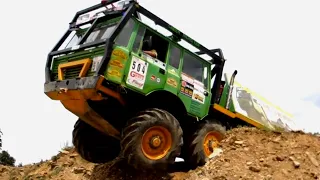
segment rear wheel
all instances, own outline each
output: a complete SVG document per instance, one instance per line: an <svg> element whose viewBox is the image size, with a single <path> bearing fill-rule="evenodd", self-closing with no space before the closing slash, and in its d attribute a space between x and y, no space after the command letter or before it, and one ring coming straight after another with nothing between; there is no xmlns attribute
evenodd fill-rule
<svg viewBox="0 0 320 180"><path fill-rule="evenodd" d="M152 109L148 109L139 113L139 114L130 120L126 126L123 131L121 144L122 150L122 155L127 159L128 163L137 169L159 169L163 170L167 169L168 165L174 163L176 157L180 155L181 147L183 143L182 137L183 133L179 123L173 115L166 111L159 109L154 108Z"/></svg>
<svg viewBox="0 0 320 180"><path fill-rule="evenodd" d="M200 124L193 134L189 137L185 143L183 155L184 160L189 164L191 168L196 168L197 166L201 166L205 164L210 158L210 155L216 151L221 141L225 136L226 129L219 123L215 121L205 121L204 123Z"/></svg>
<svg viewBox="0 0 320 180"><path fill-rule="evenodd" d="M76 150L82 158L90 162L95 163L104 163L110 161L114 159L119 155L120 151L120 141L110 136L104 134L90 126L90 125L79 119L76 123L74 127L73 134L73 143L74 145Z"/></svg>

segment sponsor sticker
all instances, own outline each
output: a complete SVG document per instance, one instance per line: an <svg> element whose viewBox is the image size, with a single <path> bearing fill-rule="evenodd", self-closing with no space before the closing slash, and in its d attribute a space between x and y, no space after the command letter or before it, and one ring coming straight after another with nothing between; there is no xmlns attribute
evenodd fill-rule
<svg viewBox="0 0 320 180"><path fill-rule="evenodd" d="M133 55L130 67L130 70L127 79L126 83L137 88L142 89L143 89L145 83L147 71L148 69L148 63L134 56Z"/></svg>
<svg viewBox="0 0 320 180"><path fill-rule="evenodd" d="M127 59L127 55L121 50L117 49L113 51L112 54L112 55L116 56L120 59L124 60Z"/></svg>
<svg viewBox="0 0 320 180"><path fill-rule="evenodd" d="M204 104L205 97L204 94L196 90L193 91L192 99L203 104Z"/></svg>
<svg viewBox="0 0 320 180"><path fill-rule="evenodd" d="M177 81L176 80L172 78L168 78L167 80L167 84L176 88L177 86Z"/></svg>

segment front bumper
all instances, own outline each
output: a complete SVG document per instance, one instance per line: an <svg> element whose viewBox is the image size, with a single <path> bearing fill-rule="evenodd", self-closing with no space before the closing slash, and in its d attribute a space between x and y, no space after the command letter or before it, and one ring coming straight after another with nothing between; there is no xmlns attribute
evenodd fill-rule
<svg viewBox="0 0 320 180"><path fill-rule="evenodd" d="M103 81L104 77L100 76L93 76L91 77L85 77L81 78L58 81L57 81L46 83L44 85L44 91L47 96L53 100L69 100L74 99L72 100L81 99L98 99L100 95L96 91L100 88Z"/></svg>
<svg viewBox="0 0 320 180"><path fill-rule="evenodd" d="M104 100L102 93L106 96L116 98L120 103L124 104L124 100L122 98L120 94L110 89L103 86L102 83L104 80L104 76L93 76L91 77L86 77L74 79L58 81L46 83L44 85L44 91L47 96L53 100L60 100L64 107L68 110L93 127L101 132L114 137L118 139L120 135L119 131L115 128L106 120L102 117L94 110L89 106L87 100Z"/></svg>

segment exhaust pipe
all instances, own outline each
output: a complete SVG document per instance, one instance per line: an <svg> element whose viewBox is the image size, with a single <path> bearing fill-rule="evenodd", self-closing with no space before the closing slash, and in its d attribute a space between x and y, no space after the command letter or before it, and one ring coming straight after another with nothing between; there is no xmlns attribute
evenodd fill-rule
<svg viewBox="0 0 320 180"><path fill-rule="evenodd" d="M237 75L237 70L235 70L232 75L230 80L229 89L227 101L226 105L226 109L230 110L229 109L230 103L232 95L233 88L235 76Z"/></svg>

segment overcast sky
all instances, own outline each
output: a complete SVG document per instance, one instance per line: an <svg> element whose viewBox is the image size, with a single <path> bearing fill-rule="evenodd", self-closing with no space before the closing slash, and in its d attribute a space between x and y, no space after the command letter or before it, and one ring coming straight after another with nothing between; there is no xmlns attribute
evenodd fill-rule
<svg viewBox="0 0 320 180"><path fill-rule="evenodd" d="M318 1L314 0L302 1L287 0L278 1L274 0L264 1L245 0L239 1L234 0L216 1L210 0L186 1L178 0L174 1L166 0L159 1L153 0L139 0L140 4L144 6L180 30L209 48L221 48L227 60L225 72L232 73L234 69L238 70L237 80L264 96L268 99L296 116L297 124L307 131L320 131L319 120L316 115L320 110L320 84L316 78L320 55L319 51L320 35ZM33 0L21 1L0 1L0 12L2 24L0 33L1 59L1 111L0 127L3 132L3 149L8 151L20 163L28 163L37 162L41 159L50 159L67 141L71 142L71 133L75 122L77 118L65 109L59 102L50 100L43 92L44 70L47 55L67 29L69 23L77 11L100 2L99 0L64 0L47 1Z"/></svg>

